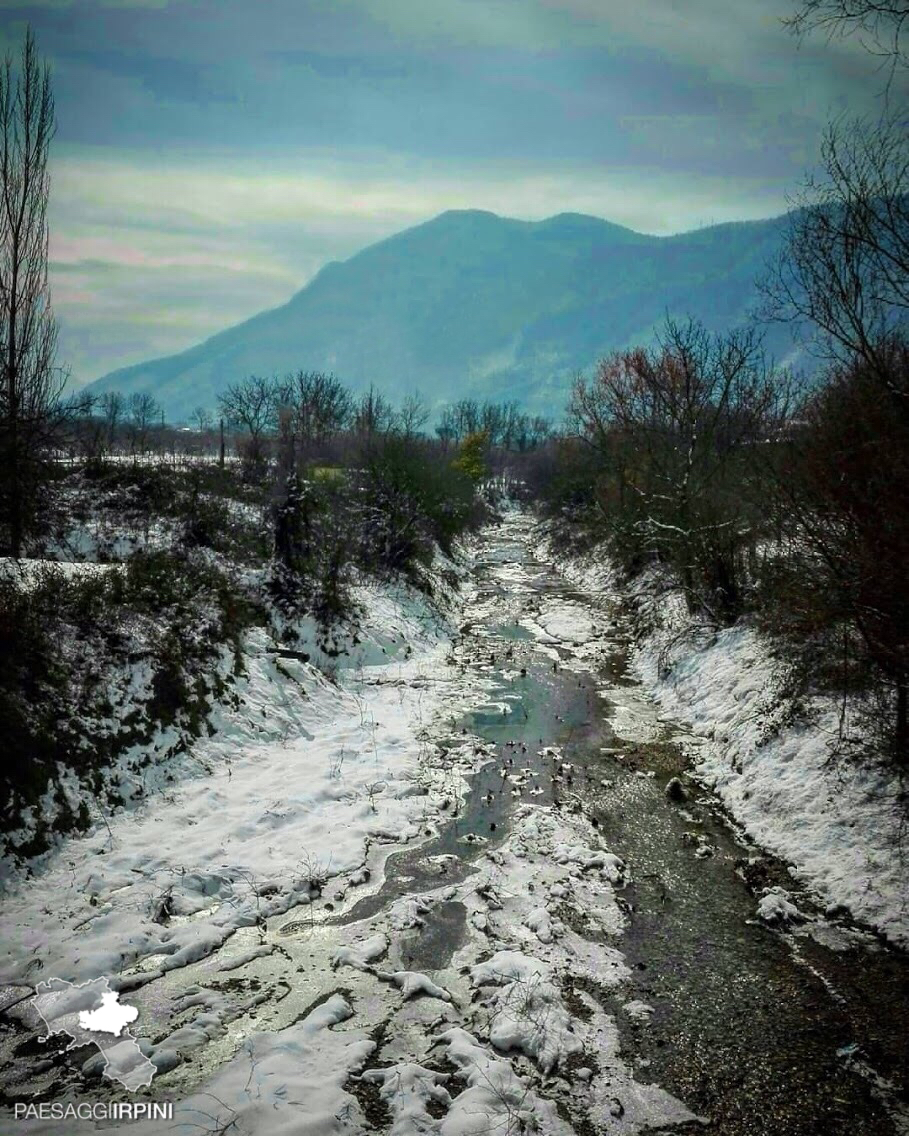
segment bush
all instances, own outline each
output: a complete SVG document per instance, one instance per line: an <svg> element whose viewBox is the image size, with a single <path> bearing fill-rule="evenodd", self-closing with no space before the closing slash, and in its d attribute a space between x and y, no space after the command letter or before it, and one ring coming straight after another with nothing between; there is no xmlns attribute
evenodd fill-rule
<svg viewBox="0 0 909 1136"><path fill-rule="evenodd" d="M814 664L817 678L847 691L858 688L883 690L890 705L888 734L900 762L909 761L909 595L905 583L909 550L909 344L894 339L887 348L887 370L858 361L833 373L824 387L805 403L789 443L775 491L786 540L778 557L767 566L762 584L766 624L801 652L828 653L834 665Z"/></svg>
<svg viewBox="0 0 909 1136"><path fill-rule="evenodd" d="M483 511L472 477L444 459L437 445L426 441L391 435L371 443L362 459L362 470L358 482L362 522L358 560L362 566L378 572L397 571L413 576L412 569L418 564L429 564L435 543L447 554L451 553L456 537L480 521Z"/></svg>
<svg viewBox="0 0 909 1136"><path fill-rule="evenodd" d="M355 519L346 482L336 476L303 478L294 471L288 475L272 510L274 534L274 563L270 586L272 599L287 618L297 618L305 614L312 614L321 628L327 629L352 611L353 605L350 592L351 564Z"/></svg>

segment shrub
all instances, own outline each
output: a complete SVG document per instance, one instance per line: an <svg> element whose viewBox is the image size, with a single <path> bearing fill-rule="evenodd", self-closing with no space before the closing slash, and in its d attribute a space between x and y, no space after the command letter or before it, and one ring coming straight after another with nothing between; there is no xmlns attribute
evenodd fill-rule
<svg viewBox="0 0 909 1136"><path fill-rule="evenodd" d="M429 442L391 435L371 444L364 455L359 483L362 522L358 560L366 568L378 571L398 571L408 574L416 564L430 562L434 541L449 555L458 535L479 521L484 509L477 496L473 479L462 470L442 460L437 446Z"/></svg>
<svg viewBox="0 0 909 1136"><path fill-rule="evenodd" d="M783 554L768 566L762 586L768 623L791 643L807 644L799 650L827 651L835 661L833 667L816 664L816 674L849 691L859 682L869 691L876 687L886 692L890 740L900 761L909 761L909 594L904 584L909 546L909 344L894 339L886 350L886 370L858 361L833 373L824 387L804 404L789 444L775 491L786 537Z"/></svg>

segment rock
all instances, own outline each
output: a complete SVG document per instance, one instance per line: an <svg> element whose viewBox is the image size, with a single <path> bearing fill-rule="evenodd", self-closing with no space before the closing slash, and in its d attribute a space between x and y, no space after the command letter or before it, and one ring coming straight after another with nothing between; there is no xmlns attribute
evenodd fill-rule
<svg viewBox="0 0 909 1136"><path fill-rule="evenodd" d="M668 799L677 803L685 803L688 799L688 794L684 786L678 777L672 777L666 785L665 792Z"/></svg>
<svg viewBox="0 0 909 1136"><path fill-rule="evenodd" d="M779 886L764 888L764 894L758 905L757 914L759 918L769 925L779 927L785 927L793 923L804 922L805 917L791 901L790 893Z"/></svg>

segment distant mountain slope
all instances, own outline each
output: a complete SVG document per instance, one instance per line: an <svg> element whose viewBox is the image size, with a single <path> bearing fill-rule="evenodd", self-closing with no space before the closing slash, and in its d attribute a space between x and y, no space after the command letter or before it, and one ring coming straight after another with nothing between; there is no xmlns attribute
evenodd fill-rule
<svg viewBox="0 0 909 1136"><path fill-rule="evenodd" d="M331 370L357 391L372 383L395 400L416 389L435 404L467 396L519 399L531 412L560 413L573 376L607 351L649 339L667 313L695 315L716 331L741 323L755 299L754 282L781 241L786 219L726 224L666 238L647 236L593 217L565 213L540 222L518 221L479 211L453 211L369 247L342 263L330 263L286 304L233 327L184 352L115 371L91 385L94 390L150 391L164 405L171 420L185 419L196 405L212 407L227 383L253 373L283 373L300 368ZM771 347L778 356L792 348L785 332L775 331Z"/></svg>

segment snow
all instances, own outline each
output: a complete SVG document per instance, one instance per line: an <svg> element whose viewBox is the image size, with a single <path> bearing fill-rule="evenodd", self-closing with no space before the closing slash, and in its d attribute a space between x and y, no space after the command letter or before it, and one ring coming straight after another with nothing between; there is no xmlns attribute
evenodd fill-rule
<svg viewBox="0 0 909 1136"><path fill-rule="evenodd" d="M401 971L392 973L380 971L375 971L376 975L380 980L394 983L401 991L405 1000L422 995L446 1001L452 1001L451 993L436 984L424 974L416 972Z"/></svg>
<svg viewBox="0 0 909 1136"><path fill-rule="evenodd" d="M238 685L241 708L215 712L217 734L196 744L182 780L134 811L115 815L84 838L68 841L65 853L52 853L33 879L12 888L3 905L5 933L0 959L0 982L23 982L36 970L76 982L103 974L128 976L154 958L154 969L165 973L216 952L239 928L257 926L310 900L314 885L345 878L383 859L389 845L413 840L442 814L442 800L463 792L463 773L476 766L472 746L448 751L443 764L422 733L443 696L451 713L468 704L466 688L453 677L435 685L432 677L443 669L447 645L429 610L403 595L375 594L361 648L348 667L372 681L347 687L333 685L312 665L282 659L289 680L278 672L264 646L249 659L246 677ZM406 638L415 650L411 659L386 655ZM172 918L163 921L159 914L164 895Z"/></svg>
<svg viewBox="0 0 909 1136"><path fill-rule="evenodd" d="M260 944L237 955L217 967L220 972L227 972L238 969L257 959L266 957L272 953L275 948L273 944Z"/></svg>
<svg viewBox="0 0 909 1136"><path fill-rule="evenodd" d="M383 934L375 934L360 942L340 948L335 954L332 960L332 967L336 969L340 967L349 966L361 970L367 970L370 963L375 962L386 954L389 944L389 938Z"/></svg>
<svg viewBox="0 0 909 1136"><path fill-rule="evenodd" d="M0 579L11 579L20 590L30 590L39 586L49 575L58 576L64 579L77 581L106 575L123 570L123 564L111 563L81 562L33 558L21 558L17 560L7 557L0 557Z"/></svg>
<svg viewBox="0 0 909 1136"><path fill-rule="evenodd" d="M541 961L517 951L504 950L495 953L489 960L471 967L471 980L475 986L511 984L517 982L529 983L537 981L549 973L549 968Z"/></svg>
<svg viewBox="0 0 909 1136"><path fill-rule="evenodd" d="M647 1023L654 1012L654 1008L648 1004L640 1000L632 1000L623 1004L622 1008L624 1013L635 1021Z"/></svg>
<svg viewBox="0 0 909 1136"><path fill-rule="evenodd" d="M607 692L612 726L620 738L647 743L665 737L667 720L681 727L672 737L685 748L698 778L715 792L751 838L790 864L797 878L826 904L839 906L901 946L909 945L909 864L902 849L902 787L895 771L831 759L840 728L840 706L830 699L815 698L808 721L789 723L783 720L779 671L766 640L744 623L716 632L690 619L681 591L669 589L654 573L645 573L631 584L621 584L603 545L575 560L540 537L537 554L547 558L581 590L619 604L632 599L649 631L637 640L631 652L632 668L643 688L611 686Z"/></svg>
<svg viewBox="0 0 909 1136"><path fill-rule="evenodd" d="M412 1062L404 1062L382 1069L370 1069L363 1073L361 1080L380 1085L380 1096L392 1113L393 1121L388 1136L421 1136L439 1131L438 1123L426 1109L431 1100L446 1106L451 1104L451 1099L444 1085L449 1079L448 1075L431 1070Z"/></svg>
<svg viewBox="0 0 909 1136"><path fill-rule="evenodd" d="M359 1111L343 1087L349 1074L360 1069L376 1046L361 1030L341 1031L334 1029L353 1015L353 1009L343 996L336 994L306 1016L300 1023L275 1033L258 1033L249 1038L240 1053L220 1070L201 1091L177 1103L170 1131L182 1136L214 1130L235 1120L244 1122L239 1131L267 1133L271 1136L298 1136L301 1131L315 1134L339 1131L337 1117L339 1100L346 1100L352 1116ZM136 1136L151 1136L160 1131L160 1122L130 1125Z"/></svg>
<svg viewBox="0 0 909 1136"><path fill-rule="evenodd" d="M536 618L523 618L520 623L539 638L553 643L584 644L594 637L597 625L588 608L578 604L571 604L545 596L541 602L541 609Z"/></svg>
<svg viewBox="0 0 909 1136"><path fill-rule="evenodd" d="M520 983L516 981L505 984L489 1004L492 1021L489 1031L489 1041L499 1051L519 1050L536 1062L544 1074L549 1074L573 1054L582 1051L583 1045L573 1028L573 1019L563 1005L560 992L552 982L538 978L532 981Z"/></svg>
<svg viewBox="0 0 909 1136"><path fill-rule="evenodd" d="M757 914L760 919L769 924L777 926L784 926L794 922L801 922L804 918L799 910L791 901L791 895L785 888L774 886L765 889L763 894L757 905Z"/></svg>
<svg viewBox="0 0 909 1136"><path fill-rule="evenodd" d="M216 733L171 767L173 784L152 771L144 802L42 857L31 878L14 875L2 904L7 935L0 958L0 980L28 984L36 972L75 980L105 974L140 1007L141 1051L157 1070L152 1092L175 1101L174 1133L222 1130L273 1134L374 1131L356 1087L373 1086L390 1112L392 1134L462 1136L530 1130L551 1136L570 1136L573 1130L555 1099L603 1130L623 1134L695 1119L683 1104L655 1085L641 1083L620 1048L615 1019L589 998L582 1017L567 992L594 983L622 1003L632 979L619 948L625 918L617 896L631 872L582 813L515 802L505 838L470 846L473 872L445 879L440 871L457 858L423 853L423 880L382 899L388 856L408 845L406 861L461 806L468 776L493 759L518 797L535 781L509 754L453 727L470 711L513 709L514 697L488 667L461 664L445 617L404 588L362 586L363 641L333 666L334 681L312 662L274 658L267 642L253 639L237 709L218 711ZM510 562L507 545L527 540L533 522L512 513L493 543L507 550L491 575L502 591L466 586L450 618L490 626L523 623L537 657L579 670L594 660L607 618L534 589L536 566ZM464 934L437 971L408 953L444 910L460 907ZM544 755L561 777L572 773L556 746ZM323 666L312 635L302 646ZM157 1126L134 1124L137 1136L150 1136Z"/></svg>
<svg viewBox="0 0 909 1136"><path fill-rule="evenodd" d="M441 1039L447 1046L447 1056L466 1079L468 1088L456 1097L439 1131L441 1136L487 1136L491 1132L517 1132L536 1124L536 1130L556 1136L571 1136L572 1129L560 1119L552 1102L541 1098L533 1092L526 1079L516 1074L510 1062L497 1058L470 1033L462 1028L454 1028L442 1034Z"/></svg>
<svg viewBox="0 0 909 1136"><path fill-rule="evenodd" d="M831 762L831 749L839 730L839 708L819 700L815 721L771 729L778 687L766 645L752 629L738 626L720 632L709 646L680 653L666 678L658 677L656 642L641 647L636 663L661 707L681 717L693 732L688 747L698 775L716 792L751 837L794 866L795 874L829 903L838 903L897 943L909 946L909 884L906 861L900 852L901 827L900 786L896 774L862 765Z"/></svg>

